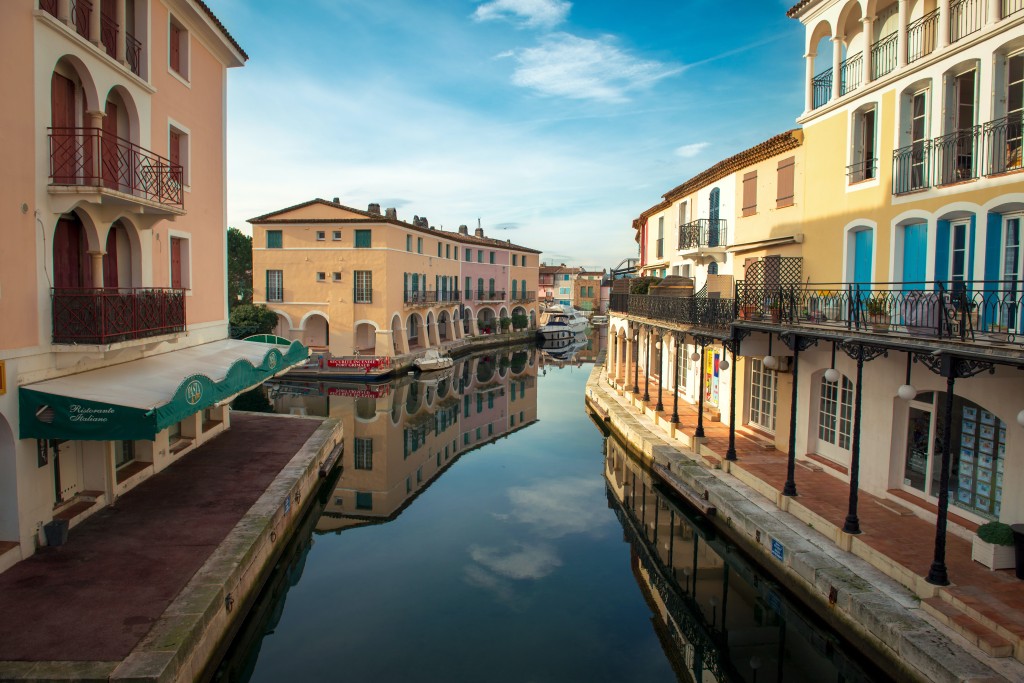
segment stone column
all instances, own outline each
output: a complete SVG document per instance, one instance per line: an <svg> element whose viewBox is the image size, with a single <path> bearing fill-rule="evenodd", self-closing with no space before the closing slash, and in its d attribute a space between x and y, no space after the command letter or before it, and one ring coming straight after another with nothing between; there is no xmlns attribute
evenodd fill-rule
<svg viewBox="0 0 1024 683"><path fill-rule="evenodd" d="M70 0L58 0L58 20L68 25L73 27L73 22L71 18L70 5Z"/></svg>
<svg viewBox="0 0 1024 683"><path fill-rule="evenodd" d="M115 20L118 26L116 35L115 46L115 57L118 62L123 65L127 65L126 56L126 0L117 0L115 8Z"/></svg>
<svg viewBox="0 0 1024 683"><path fill-rule="evenodd" d="M844 36L837 35L832 38L833 47L832 74L832 93L831 98L833 101L839 99L841 92L841 75L842 49L844 42Z"/></svg>
<svg viewBox="0 0 1024 683"><path fill-rule="evenodd" d="M100 185L102 177L102 158L101 137L99 133L103 127L104 112L91 110L86 112L88 119L88 127L95 129L88 144L92 144L92 169L83 169L90 173L93 184Z"/></svg>
<svg viewBox="0 0 1024 683"><path fill-rule="evenodd" d="M93 44L102 49L101 30L101 12L100 1L94 2L90 13L89 30L89 39Z"/></svg>
<svg viewBox="0 0 1024 683"><path fill-rule="evenodd" d="M938 34L938 45L939 49L947 47L950 43L950 10L951 0L939 0Z"/></svg>
<svg viewBox="0 0 1024 683"><path fill-rule="evenodd" d="M105 252L101 250L91 250L86 253L91 257L92 283L93 288L100 288L104 287L103 259Z"/></svg>
<svg viewBox="0 0 1024 683"><path fill-rule="evenodd" d="M871 16L867 16L862 19L863 33L865 40L865 44L862 63L863 71L862 81L865 86L872 81L873 67L873 49L874 37L873 24L875 17Z"/></svg>
<svg viewBox="0 0 1024 683"><path fill-rule="evenodd" d="M987 23L989 25L995 24L1001 20L1001 9L1002 5L1001 0L989 0L988 4Z"/></svg>
<svg viewBox="0 0 1024 683"><path fill-rule="evenodd" d="M393 343L393 335L391 330L375 330L375 340L374 355L379 356L391 356L395 347Z"/></svg>
<svg viewBox="0 0 1024 683"><path fill-rule="evenodd" d="M805 60L806 75L805 100L805 113L812 111L814 107L814 80L815 72L814 68L816 53L810 52L804 56Z"/></svg>
<svg viewBox="0 0 1024 683"><path fill-rule="evenodd" d="M898 25L897 48L897 67L900 68L907 66L908 43L907 45L908 35L907 30L909 22L909 0L898 0Z"/></svg>

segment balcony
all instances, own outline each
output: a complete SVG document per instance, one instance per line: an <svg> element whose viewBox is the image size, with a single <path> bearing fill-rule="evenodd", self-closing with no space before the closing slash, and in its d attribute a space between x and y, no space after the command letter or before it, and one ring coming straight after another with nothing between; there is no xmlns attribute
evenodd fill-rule
<svg viewBox="0 0 1024 683"><path fill-rule="evenodd" d="M912 63L929 55L935 48L937 44L939 17L939 10L937 9L908 24L907 33L907 64Z"/></svg>
<svg viewBox="0 0 1024 683"><path fill-rule="evenodd" d="M832 93L832 68L829 68L813 77L812 83L813 87L813 99L812 108L817 109L826 104L830 101Z"/></svg>
<svg viewBox="0 0 1024 683"><path fill-rule="evenodd" d="M63 289L53 288L51 292L52 308L52 339L54 344L109 344L181 332L185 331L185 289L140 288L136 289L103 288Z"/></svg>
<svg viewBox="0 0 1024 683"><path fill-rule="evenodd" d="M1021 11L1024 11L1024 0L1002 0L1001 15L1002 18L1006 18Z"/></svg>
<svg viewBox="0 0 1024 683"><path fill-rule="evenodd" d="M973 127L956 131L934 139L933 144L934 157L936 161L936 169L935 184L939 186L952 184L977 178L980 165L978 161L979 145L981 137L982 126Z"/></svg>
<svg viewBox="0 0 1024 683"><path fill-rule="evenodd" d="M439 292L432 290L408 290L404 292L403 302L408 306L414 307L421 306L430 306L438 304L456 303L461 300L461 296L460 292L454 291L443 291Z"/></svg>
<svg viewBox="0 0 1024 683"><path fill-rule="evenodd" d="M94 187L103 195L111 191L139 198L156 206L169 209L176 213L183 213L183 171L181 165L174 165L168 160L127 140L106 134L99 128L78 127L74 128L49 128L49 146L51 187Z"/></svg>
<svg viewBox="0 0 1024 683"><path fill-rule="evenodd" d="M475 301L479 303L492 302L502 302L506 300L506 292L503 290L499 291L477 290L465 290L462 294L466 302Z"/></svg>
<svg viewBox="0 0 1024 683"><path fill-rule="evenodd" d="M873 44L871 50L872 62L871 66L872 73L871 78L875 80L893 71L897 67L898 33L892 33Z"/></svg>
<svg viewBox="0 0 1024 683"><path fill-rule="evenodd" d="M862 84L864 67L863 56L863 51L852 56L841 62L840 69L841 80L840 85L840 95L845 95L857 89Z"/></svg>
<svg viewBox="0 0 1024 683"><path fill-rule="evenodd" d="M527 303L535 301L537 298L537 293L533 291L518 292L513 291L510 298L510 303Z"/></svg>
<svg viewBox="0 0 1024 683"><path fill-rule="evenodd" d="M69 6L70 18L75 31L85 39L90 40L92 4L91 0L70 0ZM100 44L110 58L117 60L117 41L120 28L117 22L107 15L101 13L100 22ZM141 77L142 57L142 43L131 33L125 30L125 51L124 60L134 75ZM39 8L60 20L60 0L39 0Z"/></svg>
<svg viewBox="0 0 1024 683"><path fill-rule="evenodd" d="M983 127L983 146L985 157L984 167L986 176L1022 170L1022 147L1024 128L1024 117L1019 113L1011 117L1006 117L987 123Z"/></svg>
<svg viewBox="0 0 1024 683"><path fill-rule="evenodd" d="M990 176L1022 170L1024 119L1019 113L983 124L959 130L930 140L926 140L895 150L893 154L893 194L898 195L933 187L939 187L976 179L982 174Z"/></svg>
<svg viewBox="0 0 1024 683"><path fill-rule="evenodd" d="M877 159L872 158L868 158L850 165L847 168L847 173L850 185L877 178Z"/></svg>
<svg viewBox="0 0 1024 683"><path fill-rule="evenodd" d="M727 221L723 219L699 219L680 226L679 239L679 251L682 256L699 264L703 264L715 261L724 260L725 248L727 241Z"/></svg>
<svg viewBox="0 0 1024 683"><path fill-rule="evenodd" d="M985 0L954 0L950 6L950 31L949 40L951 44L959 41L979 31L984 27L985 19Z"/></svg>

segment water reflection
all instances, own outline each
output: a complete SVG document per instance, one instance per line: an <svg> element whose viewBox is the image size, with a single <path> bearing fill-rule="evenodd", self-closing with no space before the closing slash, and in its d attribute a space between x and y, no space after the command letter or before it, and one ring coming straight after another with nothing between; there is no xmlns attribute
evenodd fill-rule
<svg viewBox="0 0 1024 683"><path fill-rule="evenodd" d="M342 473L315 528L319 532L335 531L394 519L460 456L534 423L537 419L537 395L538 349L530 347L497 350L460 359L448 370L409 375L381 384L276 381L267 384L268 393L277 413L324 416L340 420L344 426L345 449L340 462Z"/></svg>
<svg viewBox="0 0 1024 683"><path fill-rule="evenodd" d="M652 482L650 474L613 436L606 440L605 474L609 504L619 518L630 546L634 575L656 619L656 631L681 681L826 682L874 682L890 680L848 644L833 633L805 607L790 599L785 592L744 556L696 512Z"/></svg>

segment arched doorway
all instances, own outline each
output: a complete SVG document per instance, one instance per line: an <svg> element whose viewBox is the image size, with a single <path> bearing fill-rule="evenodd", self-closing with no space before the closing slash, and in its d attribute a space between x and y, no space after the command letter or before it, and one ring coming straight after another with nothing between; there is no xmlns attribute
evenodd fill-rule
<svg viewBox="0 0 1024 683"><path fill-rule="evenodd" d="M421 335L423 335L421 319L417 313L413 313L408 316L406 323L406 332L410 351L425 348Z"/></svg>
<svg viewBox="0 0 1024 683"><path fill-rule="evenodd" d="M361 322L356 325L354 340L354 349L357 354L372 355L376 354L376 326L368 322Z"/></svg>
<svg viewBox="0 0 1024 683"><path fill-rule="evenodd" d="M478 328L481 334L493 334L497 332L497 322L495 314L493 310L489 308L483 308L478 313Z"/></svg>
<svg viewBox="0 0 1024 683"><path fill-rule="evenodd" d="M114 223L108 231L103 259L104 287L109 289L128 288L133 287L132 256L132 251L130 239L125 225L119 220Z"/></svg>
<svg viewBox="0 0 1024 683"><path fill-rule="evenodd" d="M53 269L55 289L70 289L89 288L93 286L91 266L87 252L88 250L85 227L77 214L67 214L58 220L53 239Z"/></svg>
<svg viewBox="0 0 1024 683"><path fill-rule="evenodd" d="M447 311L442 311L438 317L438 330L439 340L442 342L449 340L449 315Z"/></svg>
<svg viewBox="0 0 1024 683"><path fill-rule="evenodd" d="M309 347L327 347L329 343L329 324L327 319L323 316L319 314L312 314L306 318L303 328L303 344Z"/></svg>

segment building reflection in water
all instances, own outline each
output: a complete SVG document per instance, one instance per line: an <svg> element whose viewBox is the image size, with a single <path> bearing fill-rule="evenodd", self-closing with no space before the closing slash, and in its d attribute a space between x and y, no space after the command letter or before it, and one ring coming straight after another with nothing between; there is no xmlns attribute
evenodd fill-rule
<svg viewBox="0 0 1024 683"><path fill-rule="evenodd" d="M681 681L825 682L873 682L890 680L853 648L833 634L809 609L797 603L703 518L670 493L653 484L648 471L612 436L606 439L605 474L609 504L621 522L626 540L630 543L633 573L653 613L655 627L664 649Z"/></svg>
<svg viewBox="0 0 1024 683"><path fill-rule="evenodd" d="M340 465L342 472L329 497L315 529L321 533L392 520L462 455L536 422L537 418L537 375L541 352L533 346L496 350L459 359L449 371L404 376L386 383L372 384L276 381L267 384L269 396L277 413L326 416L343 421L345 446Z"/></svg>

